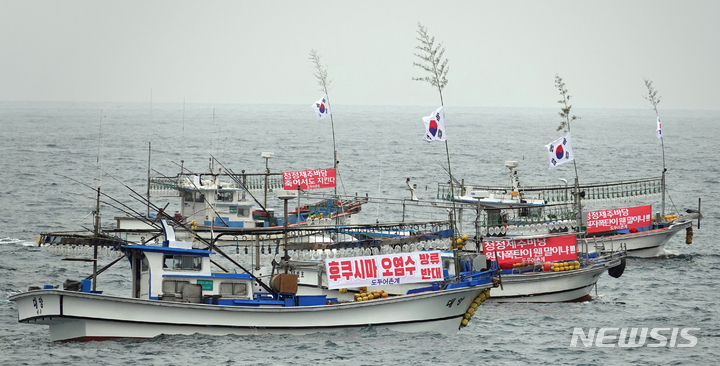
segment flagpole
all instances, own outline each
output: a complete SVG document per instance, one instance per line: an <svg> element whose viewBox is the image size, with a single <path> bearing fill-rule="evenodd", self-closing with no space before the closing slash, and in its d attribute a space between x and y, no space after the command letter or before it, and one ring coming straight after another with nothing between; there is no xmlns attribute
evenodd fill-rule
<svg viewBox="0 0 720 366"><path fill-rule="evenodd" d="M451 229L453 230L453 241L451 244L451 249L455 249L455 239L458 235L455 231L457 227L455 221L457 218L456 213L456 209L453 178L451 168L449 153L449 146L447 138L445 142L447 162L448 162L448 171L450 179L450 183L452 202L453 207L452 210ZM441 100L441 105L444 109L444 103L441 89L438 88Z"/></svg>
<svg viewBox="0 0 720 366"><path fill-rule="evenodd" d="M333 168L334 168L336 172L336 177L337 175L337 153L335 136L334 127L334 122L333 118L332 109L330 109L331 126L333 139L333 152L334 150L333 158L334 156L333 164ZM328 106L332 105L329 101L329 94L326 87L324 87L325 94L327 99ZM335 199L336 197L337 199L337 181L334 188Z"/></svg>
<svg viewBox="0 0 720 366"><path fill-rule="evenodd" d="M442 93L442 89L446 86L447 82L446 76L449 69L447 67L448 60L443 57L445 50L441 43L435 46L435 37L430 37L427 33L427 28L418 22L418 29L416 38L421 44L415 48L421 51L415 54L422 62L414 62L413 65L419 67L431 75L412 79L414 80L427 82L436 87L439 93L441 101L441 108L445 107ZM456 208L453 179L450 162L449 151L449 143L445 137L445 143L448 166L448 173L450 177L450 184L453 208L450 223L453 234L451 246L453 253L455 268L455 275L459 280L461 268L459 264L458 249L455 244L457 236L456 229Z"/></svg>
<svg viewBox="0 0 720 366"><path fill-rule="evenodd" d="M667 171L666 166L665 159L664 142L662 137L662 133L661 129L658 129L658 137L661 140L662 158L663 165L661 182L662 198L662 205L661 210L662 218L664 221L665 214L666 194L665 190L666 172ZM660 128L659 122L660 122L657 106L660 102L660 98L657 94L658 91L652 86L652 81L648 79L644 79L645 86L648 90L648 96L644 97L652 104L653 108L656 113L656 117L658 124L658 128Z"/></svg>
<svg viewBox="0 0 720 366"><path fill-rule="evenodd" d="M562 79L557 73L555 79L555 86L558 88L563 99L557 102L565 106L561 110L560 116L565 117L566 121L563 122L558 129L558 131L567 126L567 133L571 133L571 121L580 118L575 116L570 116L572 105L568 105L568 102L571 97L568 92ZM581 200L579 188L579 176L575 156L573 156L573 163L576 177L575 178L575 203L577 207L579 221L578 226L582 230L582 213Z"/></svg>
<svg viewBox="0 0 720 366"><path fill-rule="evenodd" d="M327 70L327 66L323 66L320 60L320 56L316 50L312 49L309 58L313 63L316 71L315 75L319 84L324 92L327 99L328 108L330 106L329 97L327 86L330 82L328 79ZM337 201L337 168L338 164L335 133L334 128L334 121L331 108L329 112L330 115L333 140L333 169L335 169L336 175L336 181L334 189L334 200Z"/></svg>
<svg viewBox="0 0 720 366"><path fill-rule="evenodd" d="M456 201L455 203L456 198L454 194L454 186L449 154L449 146L447 138L445 141L446 153L448 164L448 172L450 180L450 184L452 201L452 213L450 223L453 233L450 247L453 253L453 260L455 268L455 272L456 278L460 279L460 273L461 269L458 249L456 245L456 240L460 235L456 232L457 226L456 219L457 221ZM441 106L444 110L444 102L441 89L438 85L438 89L441 100Z"/></svg>
<svg viewBox="0 0 720 366"><path fill-rule="evenodd" d="M662 136L662 132L660 135L662 154L662 158L663 166L661 182L662 198L661 213L663 220L665 216L666 194L665 189L666 177L666 173L667 169L666 168L665 159L664 142ZM654 108L656 113L657 120L659 121L659 115L655 104Z"/></svg>

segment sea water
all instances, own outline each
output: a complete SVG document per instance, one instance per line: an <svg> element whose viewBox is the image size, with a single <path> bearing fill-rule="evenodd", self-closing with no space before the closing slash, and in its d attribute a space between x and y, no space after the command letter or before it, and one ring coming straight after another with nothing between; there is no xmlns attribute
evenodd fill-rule
<svg viewBox="0 0 720 366"><path fill-rule="evenodd" d="M0 102L0 205L2 212L0 238L16 239L0 246L0 364L70 364L74 365L123 364L223 365L332 364L372 365L381 364L715 364L720 354L720 315L717 272L720 268L717 246L719 210L720 156L717 151L720 134L720 111L661 110L668 186L668 210L696 209L701 198L704 217L691 245L685 245L682 231L665 246L678 255L655 259L630 259L621 279L603 275L589 302L549 304L501 304L485 302L467 327L450 336L428 333L408 334L373 328L298 336L270 335L248 336L165 335L148 340L124 340L82 343L49 343L48 327L17 323L17 310L8 296L31 285L60 284L67 278L80 279L91 273L90 264L65 261L32 245L41 232L91 229L96 188L142 213L146 208L132 197L131 189L142 194L146 189L149 159L153 174L176 175L182 166L194 172L207 172L211 155L234 172L261 173L266 167L260 152L275 152L268 164L271 172L333 167L333 149L338 150L339 194L410 199L405 179L417 185L417 196L425 201L435 198L438 182L448 182L446 144L421 142L425 130L422 121L435 107L409 106L335 106L333 119L316 120L310 107L302 105L104 104ZM545 146L563 134L555 130L561 121L556 109L463 108L445 107L450 170L467 184L508 185L506 160L519 161L518 173L524 185L561 184L560 177L572 183L576 172L572 163L550 170ZM655 134L655 116L653 110L574 109L581 119L572 122L572 141L580 183L661 176L664 152ZM690 328L698 343L693 347L583 347L570 347L575 328ZM110 294L125 295L129 292L129 270L123 261L99 276L98 288ZM364 206L361 221L401 221L402 207L371 203ZM407 209L405 220L448 217L442 210ZM101 210L103 226L113 226L113 217L124 214L104 203ZM281 208L280 200L271 197L268 202ZM622 207L626 202L609 202L609 206ZM100 266L112 261L108 258L100 259ZM656 211L660 200L651 197Z"/></svg>

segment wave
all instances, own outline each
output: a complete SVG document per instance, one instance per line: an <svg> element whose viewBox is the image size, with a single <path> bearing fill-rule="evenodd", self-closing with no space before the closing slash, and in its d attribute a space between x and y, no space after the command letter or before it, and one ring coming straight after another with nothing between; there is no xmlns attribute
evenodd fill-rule
<svg viewBox="0 0 720 366"><path fill-rule="evenodd" d="M32 242L31 242L20 239L8 237L6 237L0 239L0 245L15 244L26 246L30 247L36 245Z"/></svg>

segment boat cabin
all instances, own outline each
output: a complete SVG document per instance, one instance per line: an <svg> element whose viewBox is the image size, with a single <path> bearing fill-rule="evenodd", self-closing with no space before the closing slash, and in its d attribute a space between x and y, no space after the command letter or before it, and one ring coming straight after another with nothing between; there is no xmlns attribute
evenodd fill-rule
<svg viewBox="0 0 720 366"><path fill-rule="evenodd" d="M166 246L131 245L123 248L129 252L132 271L132 297L143 299L198 303L209 303L210 299L221 299L225 302L237 300L252 300L254 296L252 277L248 274L212 273L210 269L210 257L211 251L195 249L189 249Z"/></svg>
<svg viewBox="0 0 720 366"><path fill-rule="evenodd" d="M212 273L210 255L215 254L211 251L192 248L192 243L176 241L173 228L164 220L160 220L165 236L162 246L132 245L121 247L127 254L131 264L132 274L132 297L140 299L236 306L309 306L326 304L326 295L317 295L295 296L296 290L287 291L285 286L280 286L277 295L256 291L254 287L254 279L251 275L243 273Z"/></svg>
<svg viewBox="0 0 720 366"><path fill-rule="evenodd" d="M241 228L256 227L256 219L252 216L253 204L245 198L244 190L229 183L221 183L218 176L214 176L210 179L202 180L199 175L193 175L185 178L188 180L192 178L191 184L185 184L177 186L181 200L181 209L180 213L187 222L194 221L201 225L208 226Z"/></svg>

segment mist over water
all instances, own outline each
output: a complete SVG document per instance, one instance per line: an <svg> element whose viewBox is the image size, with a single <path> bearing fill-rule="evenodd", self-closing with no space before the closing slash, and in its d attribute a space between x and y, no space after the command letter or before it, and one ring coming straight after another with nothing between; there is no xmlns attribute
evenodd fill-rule
<svg viewBox="0 0 720 366"><path fill-rule="evenodd" d="M720 135L720 111L661 110L670 205L681 211L696 207L701 196L704 217L699 230L695 228L694 245L686 245L681 232L665 246L679 255L660 259L630 259L621 279L601 276L594 301L564 304L483 304L468 326L454 336L397 333L376 328L301 336L162 336L146 341L131 340L65 344L48 342L48 327L18 324L16 306L6 298L15 291L36 284L59 284L67 278L80 279L91 273L90 264L64 261L31 245L41 232L91 228L95 193L88 187L102 186L102 191L141 212L145 210L125 186L144 193L147 179L148 143L152 143L151 165L156 174L176 175L181 165L195 172L207 172L211 154L234 172L260 173L266 168L260 152L275 152L269 163L272 172L333 167L333 137L329 119L316 121L310 106L282 105L188 105L172 104L128 104L0 103L0 205L5 213L0 228L0 238L21 239L0 246L0 343L2 364L198 364L322 364L433 363L474 365L489 362L500 364L539 363L568 364L716 364L720 342L718 279L714 271L720 269L717 246L720 163L716 140ZM418 185L419 199L434 199L438 182L447 182L445 144L423 143L423 120L435 107L368 107L339 105L333 108L341 194L409 198L405 178ZM521 182L526 185L562 184L558 177L571 182L576 178L571 163L550 171L544 146L563 134L555 130L560 121L556 109L446 108L445 112L452 174L470 184L496 185L508 184L506 160L518 160ZM581 183L661 176L662 151L655 135L655 116L652 110L602 110L574 110L582 119L572 122L573 149ZM631 327L698 328L695 348L571 348L570 341L574 327ZM119 263L99 277L98 288L109 294L129 294L128 263ZM360 220L367 222L401 220L401 206L365 205ZM446 218L446 212L408 209L407 219ZM112 226L120 212L103 204L102 226ZM269 196L270 204L280 209L280 201ZM165 201L152 201L162 207Z"/></svg>

